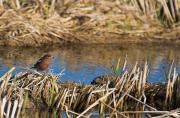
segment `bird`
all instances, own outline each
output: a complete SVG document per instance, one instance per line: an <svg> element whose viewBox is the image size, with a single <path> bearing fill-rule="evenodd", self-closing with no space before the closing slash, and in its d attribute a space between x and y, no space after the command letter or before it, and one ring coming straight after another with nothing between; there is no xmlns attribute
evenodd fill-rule
<svg viewBox="0 0 180 118"><path fill-rule="evenodd" d="M50 54L46 54L40 58L34 65L32 68L32 69L36 69L38 71L43 71L47 69L48 69L50 63L52 58L54 57Z"/></svg>

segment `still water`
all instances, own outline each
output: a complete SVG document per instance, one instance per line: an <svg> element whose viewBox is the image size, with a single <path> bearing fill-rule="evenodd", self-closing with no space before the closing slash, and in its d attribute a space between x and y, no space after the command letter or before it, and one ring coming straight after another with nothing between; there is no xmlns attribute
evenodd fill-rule
<svg viewBox="0 0 180 118"><path fill-rule="evenodd" d="M137 61L140 66L144 66L143 65L147 59L148 60L150 72L149 71L148 82L161 82L165 81L166 77L166 72L168 69L169 65L174 58L175 66L177 68L177 72L180 73L180 46L173 45L149 44L120 44L102 45L68 45L38 48L22 48L4 47L0 47L0 77L12 67L16 67L14 74L22 70L21 66L22 67L32 67L41 56L46 53L51 52L55 58L51 62L49 67L49 71L59 74L65 68L64 75L58 81L65 81L69 80L82 83L90 83L93 79L95 77L106 74L110 74L112 73L111 69L112 65L116 65L119 58L121 59L121 64L122 64L127 54L127 66L130 70Z"/></svg>

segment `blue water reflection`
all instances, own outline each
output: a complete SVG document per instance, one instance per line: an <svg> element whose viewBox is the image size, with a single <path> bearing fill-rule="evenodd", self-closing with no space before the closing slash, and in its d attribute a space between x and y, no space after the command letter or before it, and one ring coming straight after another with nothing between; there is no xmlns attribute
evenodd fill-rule
<svg viewBox="0 0 180 118"><path fill-rule="evenodd" d="M53 72L57 74L61 72L65 68L64 74L59 81L66 81L68 80L83 83L89 83L96 77L101 75L108 74L112 73L111 68L112 65L115 65L119 57L121 60L121 65L127 54L128 67L130 70L135 63L137 61L142 68L145 60L148 60L150 72L149 71L148 81L153 82L160 82L165 81L168 65L174 58L175 65L177 68L177 72L180 73L180 47L176 46L169 46L149 45L136 45L131 45L89 45L81 46L83 45L63 46L51 47L30 49L30 48L25 49L15 48L8 48L0 47L0 74L1 76L6 72L15 65L16 69L13 74L23 70L19 67L31 67L36 61L40 57L45 53L49 52L53 53L55 57L52 61L49 68Z"/></svg>

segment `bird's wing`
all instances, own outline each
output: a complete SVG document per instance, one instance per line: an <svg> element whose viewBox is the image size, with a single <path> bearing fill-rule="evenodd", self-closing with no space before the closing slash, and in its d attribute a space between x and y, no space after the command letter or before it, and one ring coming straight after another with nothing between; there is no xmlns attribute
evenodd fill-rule
<svg viewBox="0 0 180 118"><path fill-rule="evenodd" d="M37 65L42 62L42 58L40 58L33 66L32 68L36 68Z"/></svg>

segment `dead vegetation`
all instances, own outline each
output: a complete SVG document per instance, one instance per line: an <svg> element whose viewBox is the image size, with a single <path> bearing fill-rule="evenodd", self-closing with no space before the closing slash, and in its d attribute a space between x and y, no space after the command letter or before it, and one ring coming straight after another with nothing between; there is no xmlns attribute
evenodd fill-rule
<svg viewBox="0 0 180 118"><path fill-rule="evenodd" d="M128 1L110 0L103 0L99 1L95 0L88 1L90 0L51 0L53 1L45 0L23 0L25 1L17 0L0 0L1 7L0 8L0 45L23 46L36 46L49 45L55 43L117 43L126 41L135 42L151 41L156 42L172 42L176 43L179 42L179 16L179 5L180 5L178 0L168 0L168 3L164 0L154 0L153 2L150 0L132 0ZM163 27L170 27L172 32Z"/></svg>
<svg viewBox="0 0 180 118"><path fill-rule="evenodd" d="M16 68L13 68L3 76L0 78L1 84L0 83L1 89L0 93L1 97L0 101L1 109L1 117L18 117L23 115L23 111L27 108L34 108L54 110L59 112L55 112L54 116L58 113L65 112L67 117L71 117L72 115L79 118L82 117L90 117L93 115L93 111L98 111L98 116L101 117L107 116L112 117L130 117L133 113L137 117L141 116L142 114L146 114L148 117L156 115L160 115L157 117L179 116L179 109L168 111L168 107L165 111L160 111L156 108L149 105L149 99L161 94L156 91L157 87L151 87L155 85L147 84L147 78L149 71L147 63L146 62L143 68L141 68L136 63L132 70L126 70L126 62L125 60L122 70L121 74L118 74L119 70L119 63L114 70L114 76L108 76L109 81L100 85L97 84L93 85L86 85L75 83L68 82L64 83L58 83L57 80L61 78L62 72L58 75L51 73L40 73L33 70L27 69L23 72L19 73L12 77L12 71ZM179 79L178 75L175 70L172 75L172 68L170 68L169 73L173 79L169 80L165 86L158 87L163 93L164 98L160 99L160 103L166 103L162 106L172 106L172 103L175 104L177 109L179 106L178 100L179 93L176 91L179 91ZM163 89L160 88L163 87Z"/></svg>

